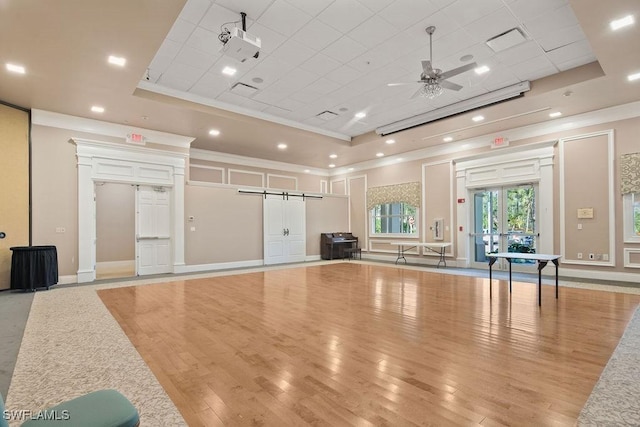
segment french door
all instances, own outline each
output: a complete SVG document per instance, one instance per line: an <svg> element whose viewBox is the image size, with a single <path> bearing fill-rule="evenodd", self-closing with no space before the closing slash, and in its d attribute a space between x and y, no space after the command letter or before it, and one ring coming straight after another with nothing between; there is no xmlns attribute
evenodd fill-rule
<svg viewBox="0 0 640 427"><path fill-rule="evenodd" d="M473 191L473 231L470 235L471 241L472 266L478 268L486 268L488 254L502 252L535 253L540 243L536 220L537 200L537 185L528 184L524 185L477 190ZM535 271L535 261L529 260L513 260L513 271ZM507 260L500 260L493 266L502 269L508 268Z"/></svg>

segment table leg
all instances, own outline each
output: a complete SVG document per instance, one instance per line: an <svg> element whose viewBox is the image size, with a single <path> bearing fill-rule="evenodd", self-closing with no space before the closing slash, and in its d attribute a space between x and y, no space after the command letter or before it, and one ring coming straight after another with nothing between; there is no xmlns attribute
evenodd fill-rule
<svg viewBox="0 0 640 427"><path fill-rule="evenodd" d="M558 268L559 264L557 259L552 260L555 266L555 277L556 295L556 299L558 299Z"/></svg>
<svg viewBox="0 0 640 427"><path fill-rule="evenodd" d="M538 262L538 305L541 306L541 273L542 269L546 266L548 261L540 260Z"/></svg>
<svg viewBox="0 0 640 427"><path fill-rule="evenodd" d="M511 295L512 291L512 260L509 258L507 258L507 260L509 264L509 292Z"/></svg>
<svg viewBox="0 0 640 427"><path fill-rule="evenodd" d="M489 257L489 281L490 295L490 299L492 299L492 265L496 262L497 258L493 257Z"/></svg>

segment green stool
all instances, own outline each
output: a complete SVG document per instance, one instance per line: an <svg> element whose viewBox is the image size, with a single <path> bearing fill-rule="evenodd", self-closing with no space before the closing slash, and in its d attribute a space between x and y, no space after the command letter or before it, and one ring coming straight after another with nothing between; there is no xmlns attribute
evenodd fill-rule
<svg viewBox="0 0 640 427"><path fill-rule="evenodd" d="M135 427L139 425L139 413L127 398L115 390L99 390L73 399L39 412L33 412L31 419L22 424L23 427L68 427L75 426L82 427L86 426L99 427ZM7 427L8 424L4 417L0 415L0 427ZM4 411L4 405L0 396L0 410Z"/></svg>

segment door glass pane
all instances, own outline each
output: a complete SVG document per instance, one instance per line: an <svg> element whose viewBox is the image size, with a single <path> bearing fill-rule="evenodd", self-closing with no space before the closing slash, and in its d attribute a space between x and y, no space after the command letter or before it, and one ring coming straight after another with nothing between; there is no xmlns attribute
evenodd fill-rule
<svg viewBox="0 0 640 427"><path fill-rule="evenodd" d="M498 191L479 191L474 194L474 258L475 262L485 262L487 253L495 253L499 252L500 238L499 228Z"/></svg>
<svg viewBox="0 0 640 427"><path fill-rule="evenodd" d="M506 189L506 227L508 252L525 253L536 253L535 198L535 191L533 186L521 186L519 187ZM525 263L533 263L536 261L530 260L515 260L512 262Z"/></svg>

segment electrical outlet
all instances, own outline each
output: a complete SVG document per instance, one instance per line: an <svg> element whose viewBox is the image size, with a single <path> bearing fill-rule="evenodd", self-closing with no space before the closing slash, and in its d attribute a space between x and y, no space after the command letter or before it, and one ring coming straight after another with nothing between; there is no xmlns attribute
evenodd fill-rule
<svg viewBox="0 0 640 427"><path fill-rule="evenodd" d="M57 232L55 233L65 233L66 231L67 230L63 227L56 227L55 231Z"/></svg>
<svg viewBox="0 0 640 427"><path fill-rule="evenodd" d="M583 259L583 255L580 251L580 253L577 253L577 259Z"/></svg>
<svg viewBox="0 0 640 427"><path fill-rule="evenodd" d="M595 254L593 253L589 253L588 258L589 256L589 260L594 260L595 258Z"/></svg>
<svg viewBox="0 0 640 427"><path fill-rule="evenodd" d="M577 226L577 227L578 230L582 230L583 228L582 224L580 222Z"/></svg>

